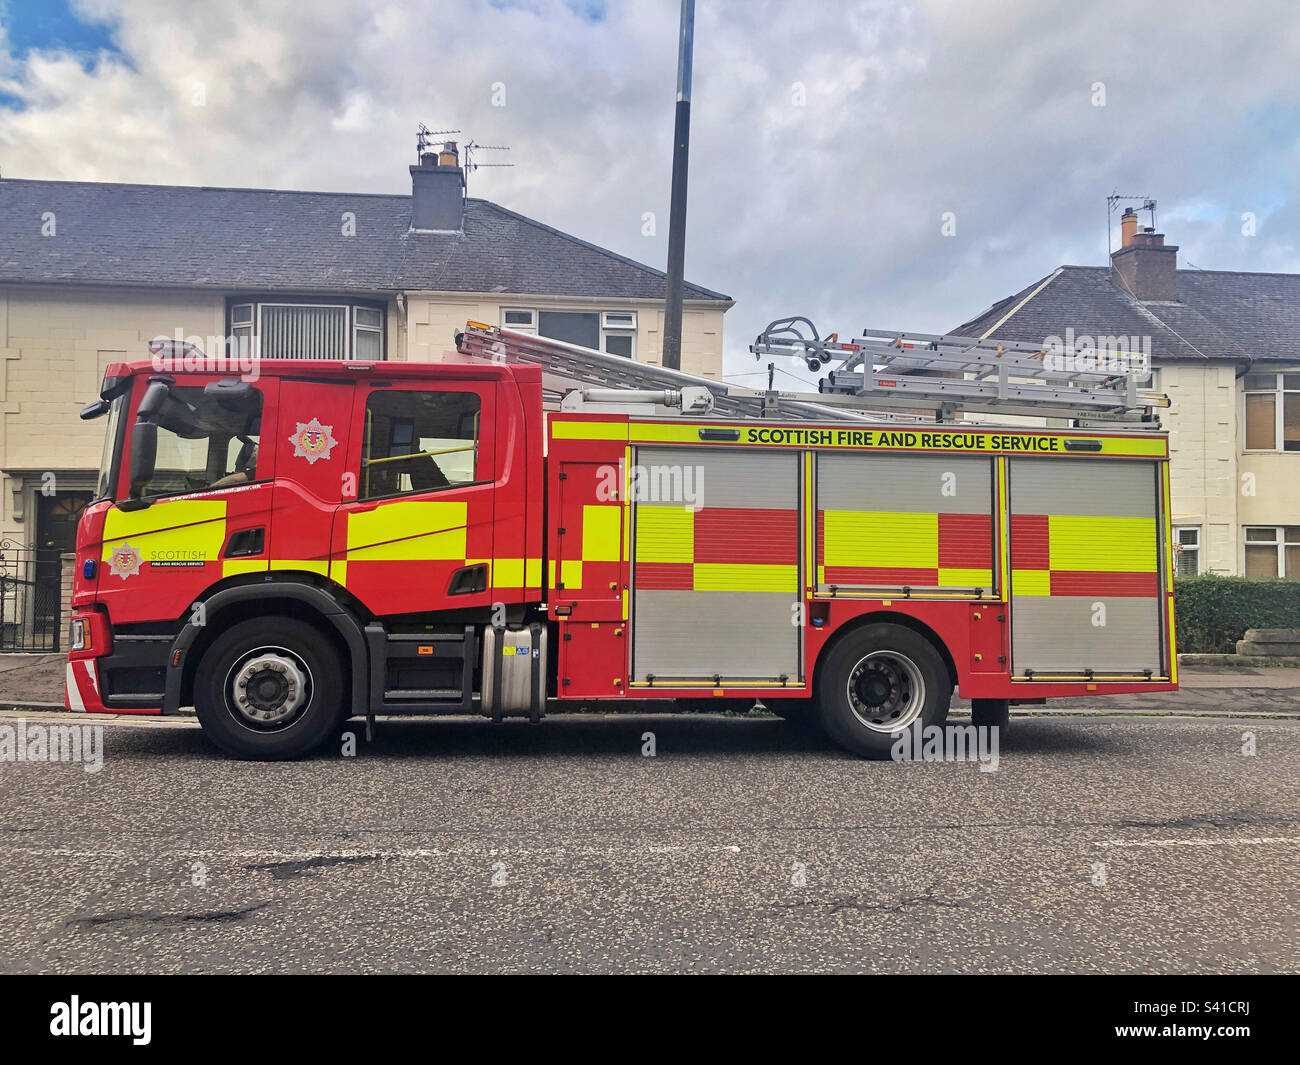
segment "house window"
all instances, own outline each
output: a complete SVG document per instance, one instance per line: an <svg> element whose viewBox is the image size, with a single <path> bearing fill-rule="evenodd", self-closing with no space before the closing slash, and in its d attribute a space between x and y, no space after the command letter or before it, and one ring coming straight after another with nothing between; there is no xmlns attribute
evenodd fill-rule
<svg viewBox="0 0 1300 1065"><path fill-rule="evenodd" d="M523 309L503 308L501 312L502 316L502 327L508 330L533 335L537 334L537 312L533 310Z"/></svg>
<svg viewBox="0 0 1300 1065"><path fill-rule="evenodd" d="M1244 377L1244 403L1245 449L1249 451L1300 451L1300 373L1253 373Z"/></svg>
<svg viewBox="0 0 1300 1065"><path fill-rule="evenodd" d="M1269 578L1300 578L1300 526L1249 526L1244 528L1244 575L1248 577Z"/></svg>
<svg viewBox="0 0 1300 1065"><path fill-rule="evenodd" d="M637 324L636 311L615 312L542 311L522 308L501 308L502 327L511 331L542 336L628 358L635 358L635 343Z"/></svg>
<svg viewBox="0 0 1300 1065"><path fill-rule="evenodd" d="M379 361L384 360L385 311L382 304L338 303L319 301L251 301L231 303L229 312L230 332L241 352L250 350L254 336L259 340L258 353L265 358L296 358Z"/></svg>
<svg viewBox="0 0 1300 1065"><path fill-rule="evenodd" d="M601 350L608 353L635 359L636 312L603 312L601 324Z"/></svg>
<svg viewBox="0 0 1300 1065"><path fill-rule="evenodd" d="M1200 574L1200 526L1181 526L1174 528L1175 556L1175 571L1177 577L1194 576Z"/></svg>
<svg viewBox="0 0 1300 1065"><path fill-rule="evenodd" d="M376 390L367 398L365 431L361 462L361 499L425 492L471 483L475 480L479 419L481 400L476 392Z"/></svg>

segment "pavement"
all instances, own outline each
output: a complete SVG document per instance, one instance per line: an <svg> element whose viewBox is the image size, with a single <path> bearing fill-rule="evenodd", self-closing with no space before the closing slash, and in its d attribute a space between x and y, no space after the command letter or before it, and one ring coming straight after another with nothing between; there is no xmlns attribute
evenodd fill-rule
<svg viewBox="0 0 1300 1065"><path fill-rule="evenodd" d="M996 772L970 762L863 762L773 717L559 715L536 726L465 719L381 721L377 741L288 764L243 763L218 756L189 719L105 721L102 770L76 764L0 761L0 867L6 914L0 925L0 972L767 972L1294 972L1300 969L1300 722L1288 718L1030 717L1015 719L1002 738ZM82 724L84 714L0 713L0 725Z"/></svg>

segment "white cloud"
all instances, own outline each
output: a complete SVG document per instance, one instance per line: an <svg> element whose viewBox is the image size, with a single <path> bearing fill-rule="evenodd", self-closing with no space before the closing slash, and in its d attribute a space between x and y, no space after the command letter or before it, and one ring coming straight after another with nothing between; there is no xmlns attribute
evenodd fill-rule
<svg viewBox="0 0 1300 1065"><path fill-rule="evenodd" d="M1153 195L1182 257L1206 268L1300 270L1296 167L1300 25L1282 0L1233 9L1159 1L1136 9L1116 0L1086 5L941 1L755 4L732 0L698 7L687 276L738 298L726 321L731 370L745 370L743 347L768 318L803 312L841 333L869 324L933 331L948 328L1061 264L1105 261L1104 197L1113 190ZM483 144L510 144L513 168L478 171L471 192L656 266L665 261L678 4L613 2L600 22L582 17L559 0L497 6L468 0L402 4L241 2L182 6L166 0L83 0L82 11L113 23L118 50L85 67L82 57L8 54L0 28L0 88L23 99L23 110L0 110L0 167L10 176L405 192L417 123L458 128ZM1243 211L1259 214L1258 236L1239 235ZM658 214L657 236L640 235L647 210ZM940 236L942 215L956 214L957 236ZM1106 107L1091 105L1095 82L1106 84ZM505 86L506 107L492 106L496 84ZM807 87L804 107L793 103L795 82Z"/></svg>

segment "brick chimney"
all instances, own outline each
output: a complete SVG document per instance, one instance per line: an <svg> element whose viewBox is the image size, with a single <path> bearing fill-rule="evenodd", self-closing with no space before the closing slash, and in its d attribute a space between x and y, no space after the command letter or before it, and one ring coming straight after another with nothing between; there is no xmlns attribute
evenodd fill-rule
<svg viewBox="0 0 1300 1065"><path fill-rule="evenodd" d="M421 232L459 232L463 230L465 178L459 164L456 142L446 142L438 152L427 152L421 156L420 165L410 167L412 182L412 209L411 230Z"/></svg>
<svg viewBox="0 0 1300 1065"><path fill-rule="evenodd" d="M1165 244L1163 234L1155 233L1152 227L1139 227L1136 211L1131 207L1126 209L1121 219L1122 245L1111 256L1113 266L1123 287L1140 301L1171 301L1177 299L1176 270L1176 254L1179 247Z"/></svg>

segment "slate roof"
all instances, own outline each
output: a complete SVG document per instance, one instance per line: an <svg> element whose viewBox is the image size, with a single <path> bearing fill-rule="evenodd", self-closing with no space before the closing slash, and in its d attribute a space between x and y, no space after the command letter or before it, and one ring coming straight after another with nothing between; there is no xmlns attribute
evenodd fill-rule
<svg viewBox="0 0 1300 1065"><path fill-rule="evenodd" d="M356 292L434 291L523 293L555 296L663 299L666 294L665 274L481 199L467 199L463 234L410 233L411 196L26 180L0 178L0 282L96 283L233 289L318 290ZM729 300L726 295L687 283L686 299ZM342 236L343 212L355 213L356 236ZM42 217L53 211L56 235L42 236Z"/></svg>
<svg viewBox="0 0 1300 1065"><path fill-rule="evenodd" d="M991 337L1042 344L1047 336L1065 337L1066 327L1073 327L1076 336L1150 335L1153 358L1183 360L1300 360L1300 275L1196 270L1177 270L1177 301L1137 301L1123 288L1109 267L1064 266L950 331L958 335L980 336L996 325ZM997 323L1046 280L1046 286L1002 324Z"/></svg>

